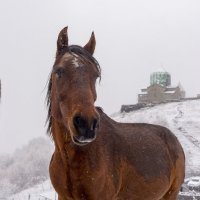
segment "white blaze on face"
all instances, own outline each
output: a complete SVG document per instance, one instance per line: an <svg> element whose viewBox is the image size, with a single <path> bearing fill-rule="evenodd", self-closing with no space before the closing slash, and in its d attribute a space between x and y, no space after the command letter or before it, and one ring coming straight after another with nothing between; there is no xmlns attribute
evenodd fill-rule
<svg viewBox="0 0 200 200"><path fill-rule="evenodd" d="M80 67L78 60L75 56L73 60L72 61L72 62L75 67L76 68Z"/></svg>
<svg viewBox="0 0 200 200"><path fill-rule="evenodd" d="M74 53L70 54L68 54L70 53L65 53L63 57L62 58L61 63L60 61L61 66L62 64L65 65L63 64L69 60L71 60L71 61L75 68L81 67L83 65L79 62L78 57L79 56Z"/></svg>

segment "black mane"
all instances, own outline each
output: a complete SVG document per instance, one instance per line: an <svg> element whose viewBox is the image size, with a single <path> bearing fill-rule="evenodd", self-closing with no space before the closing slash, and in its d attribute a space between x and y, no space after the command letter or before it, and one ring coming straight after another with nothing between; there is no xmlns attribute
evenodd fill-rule
<svg viewBox="0 0 200 200"><path fill-rule="evenodd" d="M71 45L69 46L64 48L56 55L56 59L59 57L57 56L62 56L66 53L68 53L72 55L74 54L78 56L84 62L90 62L94 64L99 74L100 81L101 79L101 70L100 66L98 62L88 51L81 47L77 45ZM47 126L47 134L51 136L52 136L52 124L51 107L51 96L52 84L51 73L49 78L47 91L46 99L48 111L47 116L46 122Z"/></svg>

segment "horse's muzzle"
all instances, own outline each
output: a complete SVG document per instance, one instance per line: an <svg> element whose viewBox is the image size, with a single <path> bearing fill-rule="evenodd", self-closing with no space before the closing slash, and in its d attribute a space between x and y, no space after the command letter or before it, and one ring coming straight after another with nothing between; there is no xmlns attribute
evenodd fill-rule
<svg viewBox="0 0 200 200"><path fill-rule="evenodd" d="M79 144L86 144L93 141L96 137L96 132L99 126L99 118L97 117L93 118L90 120L79 115L76 115L73 119L73 123L77 134L73 136L74 142L78 143Z"/></svg>

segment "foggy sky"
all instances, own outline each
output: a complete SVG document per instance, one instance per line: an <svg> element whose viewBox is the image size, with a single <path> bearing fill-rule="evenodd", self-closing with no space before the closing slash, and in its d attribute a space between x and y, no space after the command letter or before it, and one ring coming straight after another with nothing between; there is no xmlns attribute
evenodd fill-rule
<svg viewBox="0 0 200 200"><path fill-rule="evenodd" d="M121 104L132 104L137 102L137 95L141 88L149 86L150 73L157 71L161 66L172 75L172 83L175 87L180 81L188 96L195 96L200 90L200 0L134 0L130 1L126 0L121 1L113 0L75 0L71 1L63 0L56 1L50 0L7 0L1 2L0 9L1 16L0 21L0 77L2 81L2 100L0 106L0 153L10 152L24 144L31 138L45 135L45 125L46 114L45 99L46 91L45 87L55 56L57 35L64 26L69 26L69 44L85 45L94 30L97 42L95 56L102 67L102 81L97 86L98 99L96 105L103 107L104 111L109 114L119 111Z"/></svg>

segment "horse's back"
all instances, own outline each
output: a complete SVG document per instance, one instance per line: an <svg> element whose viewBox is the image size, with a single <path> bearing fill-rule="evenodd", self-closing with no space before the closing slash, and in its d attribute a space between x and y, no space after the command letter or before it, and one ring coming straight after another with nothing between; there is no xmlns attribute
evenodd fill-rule
<svg viewBox="0 0 200 200"><path fill-rule="evenodd" d="M179 142L177 138L168 128L161 126L152 124L142 123L118 123L117 125L117 129L116 133L126 145L131 145L131 147L139 152L152 157L153 155L157 155L159 159L159 154L161 154L167 151L171 158L174 163L178 158L180 154L184 154L183 151L182 147ZM145 149L151 151L145 153ZM160 152L157 151L160 150Z"/></svg>

